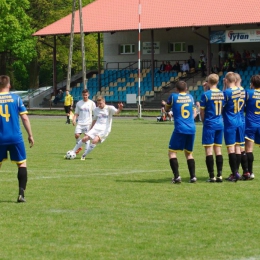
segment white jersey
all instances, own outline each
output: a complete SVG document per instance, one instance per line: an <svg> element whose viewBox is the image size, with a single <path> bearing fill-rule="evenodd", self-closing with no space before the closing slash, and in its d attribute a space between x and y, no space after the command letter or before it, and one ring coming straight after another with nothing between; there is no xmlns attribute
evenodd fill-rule
<svg viewBox="0 0 260 260"><path fill-rule="evenodd" d="M104 105L106 106L102 109L101 109L98 107L95 108L93 113L94 115L93 119L97 121L96 122L93 128L96 130L102 130L103 132L108 134L111 130L112 123L112 119L113 115L117 112L117 110L114 106L108 105Z"/></svg>
<svg viewBox="0 0 260 260"><path fill-rule="evenodd" d="M92 114L94 110L96 107L95 103L91 100L89 100L85 102L84 100L81 100L77 102L75 110L75 113L78 114L78 125L91 125L92 121Z"/></svg>

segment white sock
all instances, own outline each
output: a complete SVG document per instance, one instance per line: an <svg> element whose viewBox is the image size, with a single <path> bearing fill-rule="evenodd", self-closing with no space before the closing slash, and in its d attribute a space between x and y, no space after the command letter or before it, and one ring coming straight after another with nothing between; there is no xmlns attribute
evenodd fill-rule
<svg viewBox="0 0 260 260"><path fill-rule="evenodd" d="M79 136L76 140L76 144L78 144L80 140L80 138Z"/></svg>
<svg viewBox="0 0 260 260"><path fill-rule="evenodd" d="M82 140L79 140L75 147L73 149L74 153L75 152L81 147L83 143Z"/></svg>
<svg viewBox="0 0 260 260"><path fill-rule="evenodd" d="M87 151L90 145L90 141L89 139L86 143L85 151L86 149Z"/></svg>
<svg viewBox="0 0 260 260"><path fill-rule="evenodd" d="M90 144L88 148L85 150L84 155L85 156L91 152L96 146L95 144Z"/></svg>

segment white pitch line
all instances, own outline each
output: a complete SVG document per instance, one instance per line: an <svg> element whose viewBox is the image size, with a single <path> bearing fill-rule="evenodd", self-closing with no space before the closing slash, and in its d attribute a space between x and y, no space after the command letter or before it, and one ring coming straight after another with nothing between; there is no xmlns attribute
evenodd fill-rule
<svg viewBox="0 0 260 260"><path fill-rule="evenodd" d="M29 175L28 180L43 180L52 179L77 178L87 177L94 176L96 177L101 176L110 176L121 175L134 174L143 173L158 172L162 172L163 170L164 169L160 169L156 170L138 170L124 171L116 172L100 173L100 169L97 173L88 173L80 175L69 175L63 174L65 175L52 176L54 175L47 176L43 176L33 177ZM4 179L6 180L0 179L0 182L7 182L14 181L14 178L10 179ZM169 171L169 169L168 169L164 171ZM8 173L10 172L5 171ZM107 169L106 170L107 172Z"/></svg>
<svg viewBox="0 0 260 260"><path fill-rule="evenodd" d="M96 171L91 171L91 173L85 172L85 174L69 175L64 174L62 175L58 175L40 176L32 177L34 176L36 171L32 170L29 171L28 177L29 181L32 180L43 180L52 179L77 178L88 177L95 176L93 177L102 176L113 176L120 175L149 173L154 172L154 173L159 172L159 173L164 172L169 172L169 179L171 176L171 169L169 168L165 169L147 170L134 170L128 171L122 170L119 172L111 172L107 169L101 169L95 172ZM0 182L9 182L14 181L14 178L8 179L1 179L0 177ZM0 170L0 172L5 173L11 174L15 172L11 171L4 171ZM200 168L196 167L196 171L199 172L197 171L205 170L205 168ZM187 171L185 168L184 169L180 169L181 172ZM47 172L51 173L53 171L51 170ZM65 171L64 170L60 170L61 173ZM257 165L254 169L259 168ZM56 171L55 172L59 171L59 170L54 170ZM106 171L106 173L103 172Z"/></svg>

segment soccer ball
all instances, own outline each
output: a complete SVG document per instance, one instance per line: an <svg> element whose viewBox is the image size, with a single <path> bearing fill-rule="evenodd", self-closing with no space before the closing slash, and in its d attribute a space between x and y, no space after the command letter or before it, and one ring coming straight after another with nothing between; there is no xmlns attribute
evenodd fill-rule
<svg viewBox="0 0 260 260"><path fill-rule="evenodd" d="M76 158L76 153L72 150L71 150L67 152L66 155L66 159L70 159L71 160Z"/></svg>

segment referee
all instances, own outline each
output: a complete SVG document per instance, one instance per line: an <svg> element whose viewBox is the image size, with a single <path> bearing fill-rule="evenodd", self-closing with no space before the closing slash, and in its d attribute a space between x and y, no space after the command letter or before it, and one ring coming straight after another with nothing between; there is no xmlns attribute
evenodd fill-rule
<svg viewBox="0 0 260 260"><path fill-rule="evenodd" d="M66 90L66 94L64 100L64 108L67 118L66 124L70 124L70 113L72 109L73 105L73 98L70 94L68 90Z"/></svg>

